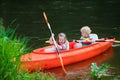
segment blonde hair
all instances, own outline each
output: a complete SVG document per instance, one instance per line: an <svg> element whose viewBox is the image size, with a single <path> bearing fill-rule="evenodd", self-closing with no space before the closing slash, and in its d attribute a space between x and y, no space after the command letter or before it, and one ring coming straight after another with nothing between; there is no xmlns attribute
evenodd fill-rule
<svg viewBox="0 0 120 80"><path fill-rule="evenodd" d="M87 32L89 35L91 32L91 30L89 26L84 26L79 30L82 32Z"/></svg>

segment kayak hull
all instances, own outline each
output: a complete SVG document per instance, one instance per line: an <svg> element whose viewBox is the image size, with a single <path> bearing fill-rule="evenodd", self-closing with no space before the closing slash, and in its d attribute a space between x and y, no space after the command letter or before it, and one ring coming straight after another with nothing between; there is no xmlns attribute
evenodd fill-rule
<svg viewBox="0 0 120 80"><path fill-rule="evenodd" d="M31 53L25 54L21 56L21 61L22 63L20 67L23 69L24 69L28 72L33 72L37 70L42 70L49 69L61 66L60 60L59 56L57 52L44 52L44 48L45 49L52 47L53 46L48 46L46 47L40 48L32 51ZM81 61L86 60L90 58L94 57L100 54L105 51L109 48L110 48L113 42L114 41L109 41L105 42L97 42L93 44L86 46L80 48L72 49L74 44L76 43L74 42L70 42L70 47L71 49L69 50L61 51L60 54L62 58L64 66L65 65L66 65L74 63Z"/></svg>

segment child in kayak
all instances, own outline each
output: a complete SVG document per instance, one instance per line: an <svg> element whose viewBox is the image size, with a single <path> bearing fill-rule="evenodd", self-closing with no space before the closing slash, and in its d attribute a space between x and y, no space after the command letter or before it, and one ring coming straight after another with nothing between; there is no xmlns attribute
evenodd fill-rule
<svg viewBox="0 0 120 80"><path fill-rule="evenodd" d="M76 48L89 45L95 41L95 39L93 39L92 35L91 37L91 30L89 26L83 26L80 30L82 36L81 36L80 40L75 41L77 42L74 47ZM96 36L95 33L94 35ZM97 39L97 38L96 37L96 39Z"/></svg>
<svg viewBox="0 0 120 80"><path fill-rule="evenodd" d="M69 50L69 43L65 34L66 33L59 33L56 41L54 42L52 38L53 36L54 38L54 34L52 34L49 40L49 43L52 45L54 45L53 47L45 50L45 52L52 52L56 51L56 46L60 51L63 50ZM55 44L56 44L57 45L55 45Z"/></svg>

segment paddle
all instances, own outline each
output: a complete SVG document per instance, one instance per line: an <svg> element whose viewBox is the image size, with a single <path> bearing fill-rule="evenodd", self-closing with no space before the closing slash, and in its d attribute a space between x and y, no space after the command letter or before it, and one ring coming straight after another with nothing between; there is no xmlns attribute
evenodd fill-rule
<svg viewBox="0 0 120 80"><path fill-rule="evenodd" d="M113 42L118 43L120 43L120 41L116 40Z"/></svg>
<svg viewBox="0 0 120 80"><path fill-rule="evenodd" d="M112 40L110 40L97 40L94 42L108 42ZM116 43L120 43L120 41L115 40L112 42Z"/></svg>
<svg viewBox="0 0 120 80"><path fill-rule="evenodd" d="M94 42L107 42L112 40L97 40ZM80 42L76 40L75 41L71 40L68 42ZM112 42L119 43L120 43L120 41L116 40ZM45 43L49 43L49 41L45 41ZM81 40L81 42L82 42L82 41Z"/></svg>
<svg viewBox="0 0 120 80"><path fill-rule="evenodd" d="M64 67L63 61L58 48L54 37L52 36L53 41L57 51L60 61L62 68L65 74L67 73ZM44 17L50 31L51 35L53 34L52 30L49 23L45 12L43 12Z"/></svg>
<svg viewBox="0 0 120 80"><path fill-rule="evenodd" d="M116 43L120 43L120 41L114 40L107 39L109 40L107 40L101 39L93 41L96 42L107 42L112 41ZM75 42L77 42L76 39ZM48 41L45 42L48 43ZM79 41L78 40L78 42L79 42ZM81 40L81 42L82 42L82 41Z"/></svg>

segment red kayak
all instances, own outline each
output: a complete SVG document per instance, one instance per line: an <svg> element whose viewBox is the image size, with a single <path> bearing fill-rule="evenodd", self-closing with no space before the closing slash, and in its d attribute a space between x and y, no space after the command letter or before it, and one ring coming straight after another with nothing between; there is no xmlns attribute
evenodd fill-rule
<svg viewBox="0 0 120 80"><path fill-rule="evenodd" d="M66 68L67 72L72 73L77 73L80 77L80 73L81 75L83 71L83 73L82 77L86 72L84 74L84 70L88 72L92 72L90 71L91 69L90 70L91 63L95 62L96 63L98 64L96 65L100 65L98 66L105 64L106 62L106 60L111 59L109 58L113 57L114 53L114 51L112 47L109 48L109 49L99 55L89 59L79 62L75 63L65 66L65 70ZM47 72L55 73L58 79L58 76L60 80L60 77L64 77L66 76L62 74L64 73L62 69L61 71L61 67L57 67L59 68L55 68L46 70L44 71Z"/></svg>
<svg viewBox="0 0 120 80"><path fill-rule="evenodd" d="M30 53L22 55L20 60L21 60L22 63L20 67L23 69L24 69L29 72L32 72L38 70L42 70L49 69L61 66L60 60L57 52L45 52L44 50L53 46L48 46L34 50ZM63 64L66 65L74 63L88 59L96 56L107 50L107 49L111 47L114 41L113 39L109 39L111 40L107 40L106 42L96 42L93 44L86 46L84 46L80 48L76 48L74 49L73 47L75 43L76 42L71 42L69 43L70 47L70 50L65 50L60 52L61 58L62 56Z"/></svg>

